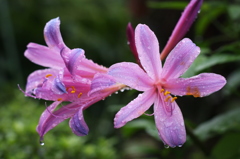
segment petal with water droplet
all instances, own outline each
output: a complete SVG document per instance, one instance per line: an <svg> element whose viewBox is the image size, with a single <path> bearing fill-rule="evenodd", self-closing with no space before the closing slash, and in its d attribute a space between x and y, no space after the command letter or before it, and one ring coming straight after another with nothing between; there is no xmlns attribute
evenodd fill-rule
<svg viewBox="0 0 240 159"><path fill-rule="evenodd" d="M145 111L149 109L149 108L153 103L156 97L156 94L154 89L150 89L152 90L145 91L144 93L137 95L139 96L132 101L126 106L122 108L121 109L116 115L114 119L114 126L115 128L119 128L123 126L128 122L138 117L144 113Z"/></svg>
<svg viewBox="0 0 240 159"><path fill-rule="evenodd" d="M171 92L172 94L181 96L184 95L192 95L195 97L201 97L209 95L221 89L226 83L226 79L222 76L217 74L211 73L204 73L197 75L190 78L181 78L169 80L165 83L163 87L167 90Z"/></svg>
<svg viewBox="0 0 240 159"><path fill-rule="evenodd" d="M165 63L164 64L161 77L167 80L168 79L174 79L180 77L190 66L195 59L199 54L200 52L200 48L195 45L190 39L186 38L182 40L176 45L176 46L170 53L166 59Z"/></svg>
<svg viewBox="0 0 240 159"><path fill-rule="evenodd" d="M83 112L82 107L81 107L78 112L77 111L71 119L70 118L69 125L75 135L76 134L78 136L84 136L88 134L89 130L89 129L85 121L83 116Z"/></svg>
<svg viewBox="0 0 240 159"><path fill-rule="evenodd" d="M176 102L169 102L172 106L171 114L167 113L166 112L165 106L166 102L163 100L161 100L165 97L160 97L164 95L163 94L159 94L154 104L154 113L155 121L158 131L159 135L161 139L164 143L165 145L169 145L171 147L175 147L184 143L185 143L186 139L186 133L184 125L184 122L181 111L178 106Z"/></svg>
<svg viewBox="0 0 240 159"><path fill-rule="evenodd" d="M114 77L116 80L118 82L126 85L140 91L144 91L152 88L153 84L153 81L137 64L128 62L121 62L123 63L119 63L112 65L109 69L108 74Z"/></svg>
<svg viewBox="0 0 240 159"><path fill-rule="evenodd" d="M162 68L160 57L159 48L159 44L157 38L150 28L146 25L140 24L136 27L135 32L135 39L138 56L140 60L141 64L147 73L152 79L156 80L160 79L160 75Z"/></svg>
<svg viewBox="0 0 240 159"><path fill-rule="evenodd" d="M59 51L60 54L60 50L64 47L66 47L63 41L60 31L60 21L58 17L56 18L55 18L49 21L46 25L44 29L44 37L46 42L49 47L50 48L55 49L53 50Z"/></svg>

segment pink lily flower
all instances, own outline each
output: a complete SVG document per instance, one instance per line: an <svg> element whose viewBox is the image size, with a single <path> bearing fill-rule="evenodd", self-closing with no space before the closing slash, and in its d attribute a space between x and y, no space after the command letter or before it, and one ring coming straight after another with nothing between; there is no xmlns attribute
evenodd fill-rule
<svg viewBox="0 0 240 159"><path fill-rule="evenodd" d="M165 62L163 68L160 58L158 41L154 33L145 25L140 24L136 27L135 34L135 40L136 48L142 68L138 64L127 62L118 63L111 66L108 71L108 75L115 79L117 83L121 83L139 91L144 91L133 100L119 111L115 116L114 123L115 128L119 128L123 126L128 122L140 116L154 104L154 116L159 135L164 144L171 147L182 146L186 140L186 133L182 114L176 102L177 96L192 95L195 97L203 97L221 89L226 84L226 80L223 76L212 73L204 73L188 78L182 78L180 77L190 66L194 60L200 53L200 48L195 45L190 39L186 38L180 41L170 53ZM99 79L93 79L93 82L100 81ZM101 79L101 81L106 81L107 79ZM96 89L92 85L92 90Z"/></svg>
<svg viewBox="0 0 240 159"><path fill-rule="evenodd" d="M49 21L44 28L44 36L47 46L45 46L33 43L28 44L27 49L24 54L30 61L45 67L49 67L48 69L38 70L30 74L28 78L25 93L27 96L47 100L54 101L41 115L37 129L40 136L41 143L44 135L50 130L66 119L71 118L69 122L70 127L75 134L79 136L87 135L89 130L87 125L83 117L83 110L84 110L93 104L103 99L124 86L119 84L110 87L106 85L107 89L101 93L91 97L87 96L92 84L92 78L98 73L107 73L107 68L101 66L86 58L82 49L69 49L63 41L60 31L60 21L58 17ZM63 102L72 102L56 110L54 109ZM98 85L98 83L93 83L93 85ZM101 88L103 88L102 84Z"/></svg>

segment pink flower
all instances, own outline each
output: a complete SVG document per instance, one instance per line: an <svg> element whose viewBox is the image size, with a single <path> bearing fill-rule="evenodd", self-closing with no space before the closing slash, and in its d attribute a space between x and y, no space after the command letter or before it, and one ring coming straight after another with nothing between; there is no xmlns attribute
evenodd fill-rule
<svg viewBox="0 0 240 159"><path fill-rule="evenodd" d="M83 49L69 49L63 41L60 31L60 21L58 17L49 21L44 28L44 37L48 46L45 46L33 43L28 44L27 49L24 54L28 59L35 63L49 68L35 71L28 76L25 93L27 96L47 100L54 101L41 115L37 129L40 136L40 140L42 141L45 134L61 122L70 117L69 125L74 133L79 136L87 135L89 130L87 125L84 120L82 111L84 110L93 104L103 99L124 86L119 84L110 87L106 84L107 90L103 90L102 94L97 94L90 97L88 96L92 83L92 78L98 73L106 74L108 69L93 62L85 57ZM72 102L56 110L54 109L63 102Z"/></svg>
<svg viewBox="0 0 240 159"><path fill-rule="evenodd" d="M121 83L126 85L139 91L144 91L141 94L118 112L115 117L114 122L115 129L123 126L128 122L141 115L153 105L154 105L154 113L155 121L160 137L165 144L171 147L182 146L186 139L186 135L183 117L181 112L176 102L177 97L175 96L192 95L195 97L201 97L206 96L222 88L226 82L225 78L220 75L209 73L203 73L190 78L182 78L180 77L190 66L194 60L200 53L200 48L195 45L191 40L186 38L180 41L170 53L167 58L163 67L160 58L158 41L154 33L145 25L140 24L136 27L135 34L135 38L136 48L141 65L143 69L138 65L134 63L126 62L118 63L111 66L108 71L108 75L115 79L117 83ZM99 79L93 79L93 82L100 81ZM102 82L107 80L101 79ZM92 87L93 91L96 88Z"/></svg>

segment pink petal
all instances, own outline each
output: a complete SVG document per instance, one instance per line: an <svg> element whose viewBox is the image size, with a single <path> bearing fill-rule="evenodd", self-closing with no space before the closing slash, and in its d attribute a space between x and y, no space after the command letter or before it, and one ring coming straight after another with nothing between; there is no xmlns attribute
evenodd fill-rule
<svg viewBox="0 0 240 159"><path fill-rule="evenodd" d="M50 20L46 25L44 29L44 37L46 42L49 47L50 48L55 50L59 52L63 49L62 48L66 47L63 41L60 31L60 22L59 18L55 18L55 19Z"/></svg>
<svg viewBox="0 0 240 159"><path fill-rule="evenodd" d="M195 59L199 54L200 52L200 48L195 45L190 39L186 38L182 40L177 44L177 45L170 53L167 58L164 64L161 77L166 80L170 79L174 79L180 77L190 66Z"/></svg>
<svg viewBox="0 0 240 159"><path fill-rule="evenodd" d="M76 134L78 136L84 136L88 134L89 130L89 129L84 119L83 114L82 108L80 108L74 115L70 120L69 123L69 125L75 135Z"/></svg>
<svg viewBox="0 0 240 159"><path fill-rule="evenodd" d="M53 69L45 69L43 70L39 70L35 71L28 76L27 81L26 89L26 93L30 92L34 89L39 85L43 83L43 82L46 78L47 75L51 75L56 76L58 74L59 70Z"/></svg>
<svg viewBox="0 0 240 159"><path fill-rule="evenodd" d="M73 75L75 73L79 63L81 62L84 57L85 59L84 50L82 49L76 49L70 50L68 49L64 49L61 51L61 55L64 60L65 63L67 68L68 68L69 72Z"/></svg>
<svg viewBox="0 0 240 159"><path fill-rule="evenodd" d="M50 130L52 129L60 123L66 119L74 115L74 114L79 106L75 103L72 103L57 110L58 111L53 112L56 107L62 102L58 101L55 101L57 102L52 103L42 114L40 118L39 123L36 129L40 136L41 140L43 140L43 136Z"/></svg>
<svg viewBox="0 0 240 159"><path fill-rule="evenodd" d="M60 52L59 52L52 50L45 46L33 43L29 43L27 46L27 50L24 53L25 57L27 58L34 63L35 63L42 66L56 68L61 68L65 66L63 61L60 55Z"/></svg>
<svg viewBox="0 0 240 159"><path fill-rule="evenodd" d="M135 32L135 36L136 46L138 54L141 64L147 73L152 79L156 80L160 78L160 74L162 69L161 60L160 62L159 46L157 38L154 33L150 30L150 28L146 25L139 24L136 28Z"/></svg>
<svg viewBox="0 0 240 159"><path fill-rule="evenodd" d="M126 85L140 91L144 91L152 88L153 82L153 81L137 64L128 62L121 62L123 63L119 63L112 65L109 69L109 70L108 74L114 77L116 80L118 82Z"/></svg>
<svg viewBox="0 0 240 159"><path fill-rule="evenodd" d="M74 79L77 78L81 77L84 78L92 79L96 73L105 73L109 70L107 68L102 66L95 63L91 60L87 59L84 54L84 50L80 49L76 49L70 50L68 48L64 48L61 52L61 55L65 62L67 68L72 75Z"/></svg>
<svg viewBox="0 0 240 159"><path fill-rule="evenodd" d="M92 82L91 86L91 90L88 94L90 95L88 96L102 96L106 93L108 92L110 94L119 90L125 86L123 84L122 87L118 84L116 82L115 78L107 74L96 74L93 79Z"/></svg>
<svg viewBox="0 0 240 159"><path fill-rule="evenodd" d="M192 95L195 97L201 97L209 95L221 89L226 83L226 79L222 76L217 74L211 73L203 73L196 76L194 76L190 78L184 78L174 79L170 80L165 83L164 88L169 91L173 94L182 96L183 95Z"/></svg>
<svg viewBox="0 0 240 159"><path fill-rule="evenodd" d="M176 102L167 101L166 103L164 94L159 94L157 99L154 104L154 113L155 121L158 131L160 137L164 144L169 146L172 147L181 146L185 143L186 139L186 133L185 129L184 122L181 111L178 106Z"/></svg>
<svg viewBox="0 0 240 159"><path fill-rule="evenodd" d="M153 103L156 97L155 90L156 89L153 89L146 91L144 93L137 95L139 96L132 101L126 106L120 109L120 110L116 115L114 119L114 126L115 128L119 128L123 126L128 122L138 117L144 113L145 111L149 109L149 108Z"/></svg>
<svg viewBox="0 0 240 159"><path fill-rule="evenodd" d="M179 20L172 33L172 34L169 39L166 45L161 54L161 59L164 59L175 46L184 36L187 32L196 18L197 18L197 14L199 13L201 5L202 5L203 0L191 0L187 7L186 7Z"/></svg>

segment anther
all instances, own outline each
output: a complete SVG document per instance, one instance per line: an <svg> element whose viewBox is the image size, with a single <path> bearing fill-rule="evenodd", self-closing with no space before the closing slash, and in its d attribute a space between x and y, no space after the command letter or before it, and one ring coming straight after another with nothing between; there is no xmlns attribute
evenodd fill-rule
<svg viewBox="0 0 240 159"><path fill-rule="evenodd" d="M63 98L58 98L57 101L61 101L62 99Z"/></svg>
<svg viewBox="0 0 240 159"><path fill-rule="evenodd" d="M167 94L171 94L169 93L171 92L167 91L163 94L166 96Z"/></svg>
<svg viewBox="0 0 240 159"><path fill-rule="evenodd" d="M172 102L174 102L177 98L178 97L173 97L171 101Z"/></svg>
<svg viewBox="0 0 240 159"><path fill-rule="evenodd" d="M53 75L51 74L47 74L45 77L47 78Z"/></svg>
<svg viewBox="0 0 240 159"><path fill-rule="evenodd" d="M75 87L73 86L69 87L72 88L71 92L69 93L75 93L76 91ZM70 88L67 88L67 92L69 89Z"/></svg>
<svg viewBox="0 0 240 159"><path fill-rule="evenodd" d="M168 96L165 100L166 103L171 97L172 96Z"/></svg>
<svg viewBox="0 0 240 159"><path fill-rule="evenodd" d="M166 90L162 89L160 91L161 93L165 91Z"/></svg>
<svg viewBox="0 0 240 159"><path fill-rule="evenodd" d="M80 98L82 95L82 93L79 93L77 97Z"/></svg>

